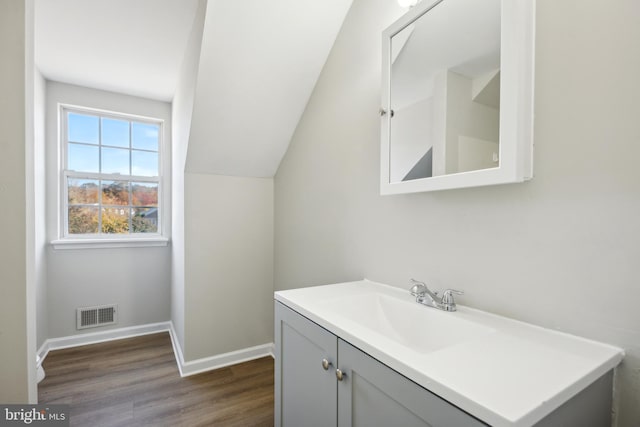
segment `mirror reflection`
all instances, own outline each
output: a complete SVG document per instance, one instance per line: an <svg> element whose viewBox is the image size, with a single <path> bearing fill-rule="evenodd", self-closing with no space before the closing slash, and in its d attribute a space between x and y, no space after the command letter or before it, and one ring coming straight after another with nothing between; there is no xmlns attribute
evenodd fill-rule
<svg viewBox="0 0 640 427"><path fill-rule="evenodd" d="M391 52L390 105L391 109L389 154L390 182L398 182L469 171L499 167L500 65L500 0L443 0L391 38Z"/></svg>

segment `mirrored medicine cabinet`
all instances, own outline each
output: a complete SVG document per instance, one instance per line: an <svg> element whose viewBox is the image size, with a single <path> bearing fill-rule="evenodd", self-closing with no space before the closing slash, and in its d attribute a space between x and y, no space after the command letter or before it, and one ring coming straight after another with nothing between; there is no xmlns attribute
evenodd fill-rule
<svg viewBox="0 0 640 427"><path fill-rule="evenodd" d="M534 0L422 0L383 32L382 39L381 174L381 194L392 194L439 190L521 182L532 178L534 38Z"/></svg>

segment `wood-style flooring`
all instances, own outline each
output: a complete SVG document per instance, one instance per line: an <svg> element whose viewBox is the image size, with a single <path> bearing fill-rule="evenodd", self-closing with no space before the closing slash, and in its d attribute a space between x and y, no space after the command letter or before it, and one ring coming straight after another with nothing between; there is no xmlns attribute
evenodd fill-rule
<svg viewBox="0 0 640 427"><path fill-rule="evenodd" d="M168 332L73 348L51 351L46 358L43 365L47 376L39 385L39 402L46 404L70 404L70 426L189 426L273 426L274 362L271 356L183 378L179 375Z"/></svg>

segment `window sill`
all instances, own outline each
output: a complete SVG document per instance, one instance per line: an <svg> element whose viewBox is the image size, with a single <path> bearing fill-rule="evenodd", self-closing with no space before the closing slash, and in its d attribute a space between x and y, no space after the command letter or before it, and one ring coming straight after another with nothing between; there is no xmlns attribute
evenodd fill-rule
<svg viewBox="0 0 640 427"><path fill-rule="evenodd" d="M52 247L56 250L96 249L115 248L153 247L166 247L169 243L169 239L165 237L151 237L147 238L113 238L109 239L83 238L71 238L55 240L51 242Z"/></svg>

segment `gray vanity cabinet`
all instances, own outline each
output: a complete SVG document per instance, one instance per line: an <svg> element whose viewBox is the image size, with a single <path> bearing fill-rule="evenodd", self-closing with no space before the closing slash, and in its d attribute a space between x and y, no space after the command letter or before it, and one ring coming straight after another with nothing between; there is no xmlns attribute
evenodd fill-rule
<svg viewBox="0 0 640 427"><path fill-rule="evenodd" d="M275 302L275 339L276 343L275 384L275 425L282 427L317 427L434 426L452 426L461 427L486 425L423 388L360 350L280 303ZM341 381L336 374L338 369L343 373Z"/></svg>
<svg viewBox="0 0 640 427"><path fill-rule="evenodd" d="M337 382L335 374L335 364L337 360L337 341L336 336L283 305L276 302L275 307L275 357L275 426L298 427L312 426L325 427L335 427L337 407Z"/></svg>
<svg viewBox="0 0 640 427"><path fill-rule="evenodd" d="M399 426L407 427L442 426L470 427L486 425L398 373L345 341L338 339L339 368L345 373L338 385L338 427Z"/></svg>

